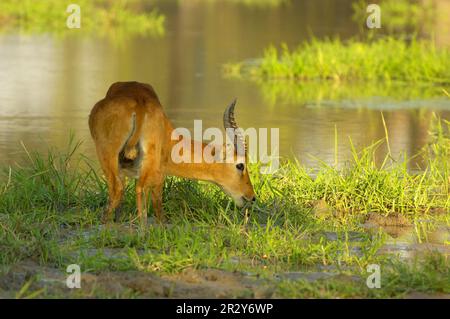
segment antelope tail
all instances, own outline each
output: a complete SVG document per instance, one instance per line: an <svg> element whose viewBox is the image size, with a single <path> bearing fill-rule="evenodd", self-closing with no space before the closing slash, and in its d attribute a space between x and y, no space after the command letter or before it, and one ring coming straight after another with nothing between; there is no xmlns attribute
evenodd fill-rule
<svg viewBox="0 0 450 319"><path fill-rule="evenodd" d="M140 139L143 125L144 121L144 116L141 114L137 115L136 113L133 113L132 118L132 129L130 133L130 136L126 142L123 149L123 156L128 160L133 160L137 157L139 152L139 148L138 144Z"/></svg>

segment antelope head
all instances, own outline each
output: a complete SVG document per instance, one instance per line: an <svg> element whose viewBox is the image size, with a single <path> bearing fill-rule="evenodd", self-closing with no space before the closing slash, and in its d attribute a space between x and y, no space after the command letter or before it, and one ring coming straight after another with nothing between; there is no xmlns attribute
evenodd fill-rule
<svg viewBox="0 0 450 319"><path fill-rule="evenodd" d="M243 134L241 130L236 123L234 116L234 110L236 103L235 99L225 110L223 117L223 121L224 127L229 138L233 144L233 155L234 159L231 163L223 162L223 171L221 175L225 177L224 180L219 183L225 193L232 197L237 206L241 207L245 204L256 200L254 190L248 173L247 164L247 148ZM225 150L229 149L225 144L224 148Z"/></svg>

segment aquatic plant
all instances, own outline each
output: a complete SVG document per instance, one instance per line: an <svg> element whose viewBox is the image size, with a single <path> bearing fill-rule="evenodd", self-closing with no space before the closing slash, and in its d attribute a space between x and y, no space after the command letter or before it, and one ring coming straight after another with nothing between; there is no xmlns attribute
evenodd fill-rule
<svg viewBox="0 0 450 319"><path fill-rule="evenodd" d="M317 80L344 81L401 81L409 83L417 83L421 82L446 84L450 83L450 50L436 47L433 42L418 40L408 42L389 37L365 43L352 40L344 42L338 39L330 40L319 40L315 39L301 44L298 48L291 50L283 44L280 51L272 46L266 49L262 58L256 62L250 63L243 62L237 63L231 63L224 66L224 70L227 75L259 78L269 80L287 80L302 81Z"/></svg>

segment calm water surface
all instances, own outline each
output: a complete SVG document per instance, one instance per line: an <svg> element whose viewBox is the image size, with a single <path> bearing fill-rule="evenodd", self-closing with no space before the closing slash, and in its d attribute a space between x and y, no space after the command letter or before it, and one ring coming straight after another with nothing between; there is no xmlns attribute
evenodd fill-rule
<svg viewBox="0 0 450 319"><path fill-rule="evenodd" d="M203 127L214 126L222 127L222 111L234 97L238 97L237 118L242 127L280 127L280 152L282 156L297 156L302 163L311 166L316 165L310 154L330 163L334 161L334 131L337 126L340 161L349 158L349 135L357 146L365 146L385 136L379 111L383 110L389 131L392 151L414 153L426 142L429 119L435 109L443 118L450 118L450 102L441 100L378 102L376 98L369 109L355 102L348 108L348 103L334 102L318 106L314 103L270 103L255 83L224 78L220 67L225 63L259 56L268 45L285 42L292 47L309 38L311 34L320 37L339 35L343 40L358 33L358 27L352 20L351 1L296 1L274 8L256 8L230 2L219 1L207 4L196 1L154 1L149 7L156 5L167 17L165 37L135 37L114 41L110 39L68 35L59 38L49 34L32 35L0 34L0 164L12 163L23 156L21 141L31 149L45 151L49 145L62 148L67 144L70 130L83 142L82 151L94 157L94 149L88 132L87 117L94 103L103 97L111 83L117 81L136 80L150 83L154 86L167 113L176 126L192 128L194 119L203 119Z"/></svg>

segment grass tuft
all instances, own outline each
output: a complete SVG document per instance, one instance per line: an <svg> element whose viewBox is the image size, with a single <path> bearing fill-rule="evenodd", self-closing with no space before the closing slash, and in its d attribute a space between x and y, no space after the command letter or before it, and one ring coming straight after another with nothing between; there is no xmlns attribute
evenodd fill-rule
<svg viewBox="0 0 450 319"><path fill-rule="evenodd" d="M433 42L420 40L413 40L409 43L392 37L388 37L368 43L359 42L352 40L345 42L337 39L333 40L313 40L300 45L297 49L291 50L283 44L280 51L272 46L267 49L259 63L241 63L224 65L225 74L237 76L247 76L269 80L283 80L308 81L319 80L342 81L400 81L410 83L435 83L446 84L450 83L450 50L437 48Z"/></svg>

